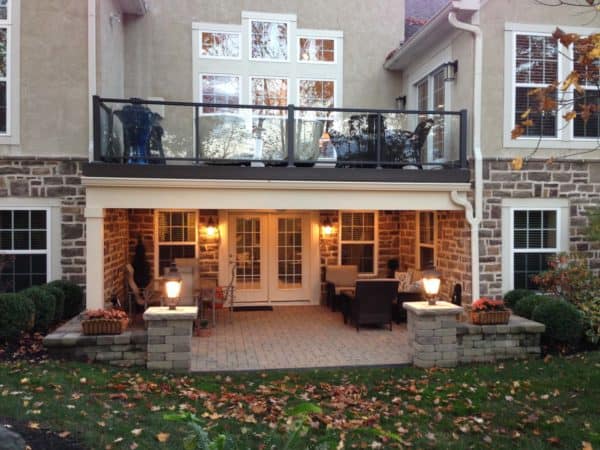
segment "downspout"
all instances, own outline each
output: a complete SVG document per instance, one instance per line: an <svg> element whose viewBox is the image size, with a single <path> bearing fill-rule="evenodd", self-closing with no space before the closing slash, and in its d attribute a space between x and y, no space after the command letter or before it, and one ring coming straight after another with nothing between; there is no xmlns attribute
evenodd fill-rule
<svg viewBox="0 0 600 450"><path fill-rule="evenodd" d="M88 157L91 162L93 159L93 96L96 95L97 90L96 57L96 0L88 0L88 135L89 139L88 148Z"/></svg>
<svg viewBox="0 0 600 450"><path fill-rule="evenodd" d="M448 22L455 28L469 32L473 35L475 44L474 59L474 82L473 105L473 146L474 168L474 205L470 203L464 194L460 194L456 191L451 192L451 198L455 203L464 207L466 219L471 227L471 259L472 281L472 300L480 298L479 228L482 219L483 203L483 186L481 140L482 91L482 36L480 27L458 20L454 11L448 14Z"/></svg>

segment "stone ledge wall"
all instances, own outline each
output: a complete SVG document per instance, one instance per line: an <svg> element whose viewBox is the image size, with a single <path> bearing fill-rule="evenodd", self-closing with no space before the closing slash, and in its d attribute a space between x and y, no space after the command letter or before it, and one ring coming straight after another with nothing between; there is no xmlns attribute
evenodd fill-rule
<svg viewBox="0 0 600 450"><path fill-rule="evenodd" d="M600 244L591 242L585 237L588 220L586 213L589 208L600 205L600 162L544 161L528 161L521 171L513 170L509 160L490 161L486 159L483 163L483 193L484 201L483 218L480 230L480 281L481 295L498 298L502 297L502 241L507 237L502 235L502 218L501 204L503 198L537 198L554 199L559 198L570 199L570 250L580 252L589 260L591 268L600 273Z"/></svg>
<svg viewBox="0 0 600 450"><path fill-rule="evenodd" d="M525 358L529 356L537 356L541 354L540 339L544 329L544 325L516 316L511 316L509 323L505 325L485 325L481 326L463 322L458 324L456 329L457 341L458 363L491 362L504 359Z"/></svg>
<svg viewBox="0 0 600 450"><path fill-rule="evenodd" d="M85 221L84 217L85 199L85 189L81 184L81 179L83 159L54 159L48 160L32 158L0 158L0 197L27 198L59 198L61 202L61 255L62 277L85 287Z"/></svg>

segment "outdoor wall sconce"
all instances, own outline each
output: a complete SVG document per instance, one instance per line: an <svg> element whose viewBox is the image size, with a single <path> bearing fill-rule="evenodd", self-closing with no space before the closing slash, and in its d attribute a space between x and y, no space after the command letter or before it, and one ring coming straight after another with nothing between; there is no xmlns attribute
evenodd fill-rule
<svg viewBox="0 0 600 450"><path fill-rule="evenodd" d="M396 97L395 102L396 100L396 109L399 110L405 110L406 108L407 101L407 97L405 94L404 96L400 96Z"/></svg>
<svg viewBox="0 0 600 450"><path fill-rule="evenodd" d="M322 226L322 230L323 236L327 237L331 236L333 232L333 228L332 223L329 217L327 217L324 221Z"/></svg>
<svg viewBox="0 0 600 450"><path fill-rule="evenodd" d="M219 239L220 237L219 228L217 224L216 225L211 215L208 221L206 228L206 233L207 237L212 239L215 238Z"/></svg>
<svg viewBox="0 0 600 450"><path fill-rule="evenodd" d="M456 79L456 75L458 71L458 60L453 60L455 61L448 62L444 64L444 81L455 81Z"/></svg>
<svg viewBox="0 0 600 450"><path fill-rule="evenodd" d="M170 310L175 310L179 300L182 284L182 279L181 275L178 271L175 263L171 263L169 271L164 277L165 285L166 303Z"/></svg>
<svg viewBox="0 0 600 450"><path fill-rule="evenodd" d="M428 270L423 273L423 286L428 300L428 304L432 306L436 305L437 297L439 293L441 281L439 272L432 270Z"/></svg>

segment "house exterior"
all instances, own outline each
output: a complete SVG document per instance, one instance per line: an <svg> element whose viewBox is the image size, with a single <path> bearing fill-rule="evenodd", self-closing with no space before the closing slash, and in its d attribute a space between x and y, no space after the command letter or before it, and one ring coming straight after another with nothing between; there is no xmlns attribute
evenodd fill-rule
<svg viewBox="0 0 600 450"><path fill-rule="evenodd" d="M518 24L520 2L460 1L445 7L397 50L388 53L404 40L405 2L382 0L370 3L351 1L278 2L266 0L176 3L165 0L64 0L47 4L10 0L0 5L0 40L5 37L4 78L0 77L0 156L0 203L4 290L18 289L61 277L86 286L87 308L103 308L113 295L126 297L125 269L139 240L143 241L155 278L176 258L195 259L203 276L228 284L234 260L237 264L237 302L250 305L320 304L326 265L357 264L363 277L387 276L390 261L397 260L401 269L436 267L445 281L442 297L449 298L452 286L461 285L463 304L482 294L498 296L541 267L541 254L576 248L598 265L599 251L584 239L585 209L596 203L600 192L597 152L586 154L586 159L544 161L562 148L589 148L592 130L584 129L586 141L559 136L520 172L511 170L509 161L530 151L533 140L510 141L512 87L512 37L527 29ZM538 36L555 23L577 26L578 18L532 6L531 29ZM431 131L420 142L418 162L389 156L398 138L411 149L418 133L404 134L433 117ZM544 236L540 248L514 249L511 230L517 223L527 236ZM137 154L142 127L158 153ZM364 154L358 160L343 159L355 143ZM482 29L480 41L461 27ZM135 124L140 116L161 125Z"/></svg>

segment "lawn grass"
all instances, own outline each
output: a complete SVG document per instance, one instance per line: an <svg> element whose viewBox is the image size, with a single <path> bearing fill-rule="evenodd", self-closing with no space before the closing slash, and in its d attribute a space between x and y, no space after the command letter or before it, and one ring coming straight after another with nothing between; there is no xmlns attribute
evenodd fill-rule
<svg viewBox="0 0 600 450"><path fill-rule="evenodd" d="M310 416L307 433L298 448L310 448L320 442L327 448L433 448L456 449L474 448L581 449L584 441L600 449L600 351L575 356L488 365L464 366L456 369L426 371L410 368L321 370L208 375L163 374L144 370L120 370L98 365L52 361L37 363L16 362L0 364L0 415L26 422L31 426L49 427L58 432L67 431L89 449L182 448L182 439L188 431L185 424L163 420L164 413L191 411L202 419L211 436L224 432L233 436L240 448L259 448L263 442L272 442L281 449L286 438L290 409L307 401L320 406L324 412ZM158 442L158 433L167 433L161 438L167 442Z"/></svg>

